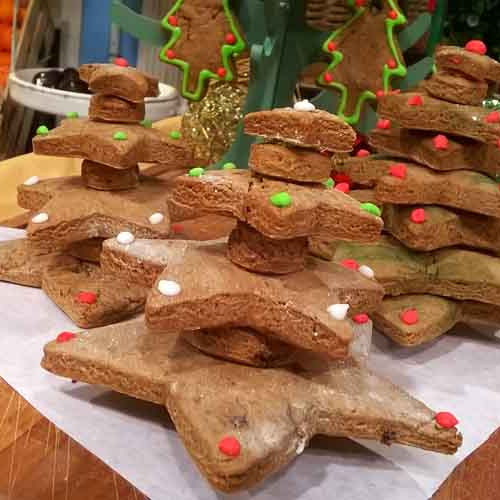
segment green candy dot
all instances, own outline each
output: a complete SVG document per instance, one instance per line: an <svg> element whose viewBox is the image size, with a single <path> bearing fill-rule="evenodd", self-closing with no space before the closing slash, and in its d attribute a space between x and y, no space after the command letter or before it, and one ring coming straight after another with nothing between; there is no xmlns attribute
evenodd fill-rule
<svg viewBox="0 0 500 500"><path fill-rule="evenodd" d="M114 133L113 138L114 140L123 141L128 139L128 137L126 133L122 131L117 131L119 132Z"/></svg>
<svg viewBox="0 0 500 500"><path fill-rule="evenodd" d="M41 135L43 136L49 134L49 130L47 126L43 125L41 125L36 129L36 133L37 135Z"/></svg>
<svg viewBox="0 0 500 500"><path fill-rule="evenodd" d="M180 131L174 130L170 132L170 136L172 139L179 140L181 138L181 134Z"/></svg>
<svg viewBox="0 0 500 500"><path fill-rule="evenodd" d="M71 111L66 113L66 117L69 119L74 119L79 117L79 113L74 111Z"/></svg>
<svg viewBox="0 0 500 500"><path fill-rule="evenodd" d="M198 177L202 176L205 172L205 169L201 167L196 167L189 170L188 175L192 177Z"/></svg>
<svg viewBox="0 0 500 500"><path fill-rule="evenodd" d="M361 206L362 210L374 215L380 217L382 213L379 207L372 203L368 202L366 203L362 203Z"/></svg>
<svg viewBox="0 0 500 500"><path fill-rule="evenodd" d="M335 183L333 179L331 177L324 182L324 186L328 189L332 189L335 185Z"/></svg>
<svg viewBox="0 0 500 500"><path fill-rule="evenodd" d="M274 206L281 207L287 207L291 205L292 201L292 199L290 195L286 192L281 192L275 194L270 197L270 201Z"/></svg>
<svg viewBox="0 0 500 500"><path fill-rule="evenodd" d="M224 164L222 168L224 170L230 170L235 169L237 168L235 164L232 162L228 162Z"/></svg>
<svg viewBox="0 0 500 500"><path fill-rule="evenodd" d="M139 124L146 128L152 128L153 123L152 120L146 119L142 120Z"/></svg>

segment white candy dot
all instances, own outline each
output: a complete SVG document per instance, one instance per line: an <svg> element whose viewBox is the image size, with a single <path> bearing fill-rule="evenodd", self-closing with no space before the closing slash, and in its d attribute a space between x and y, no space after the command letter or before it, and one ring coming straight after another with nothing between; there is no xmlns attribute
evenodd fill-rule
<svg viewBox="0 0 500 500"><path fill-rule="evenodd" d="M309 101L310 100L304 99L306 100L299 101L294 104L294 109L298 111L314 111L316 108L314 104Z"/></svg>
<svg viewBox="0 0 500 500"><path fill-rule="evenodd" d="M374 279L375 275L374 271L369 266L363 265L359 267L359 272L366 277L370 279Z"/></svg>
<svg viewBox="0 0 500 500"><path fill-rule="evenodd" d="M328 312L334 319L339 320L344 320L350 307L349 304L334 304L330 306L329 306L327 310Z"/></svg>
<svg viewBox="0 0 500 500"><path fill-rule="evenodd" d="M24 182L24 185L29 186L31 186L37 184L39 181L39 177L37 176L33 176L29 178Z"/></svg>
<svg viewBox="0 0 500 500"><path fill-rule="evenodd" d="M173 296L177 295L181 292L181 288L179 284L177 282L168 280L160 280L158 284L158 289L161 294L167 296Z"/></svg>
<svg viewBox="0 0 500 500"><path fill-rule="evenodd" d="M156 212L158 213L154 213L149 217L149 221L152 225L156 225L162 223L164 219L164 215L161 213Z"/></svg>
<svg viewBox="0 0 500 500"><path fill-rule="evenodd" d="M301 455L304 451L307 443L307 439L305 437L301 437L297 443L296 452L297 455Z"/></svg>
<svg viewBox="0 0 500 500"><path fill-rule="evenodd" d="M117 236L116 238L118 242L119 243L123 245L127 245L132 243L136 240L133 234L129 232L120 232Z"/></svg>
<svg viewBox="0 0 500 500"><path fill-rule="evenodd" d="M39 224L47 222L49 218L48 214L41 212L43 213L39 213L32 218L31 221L34 223Z"/></svg>

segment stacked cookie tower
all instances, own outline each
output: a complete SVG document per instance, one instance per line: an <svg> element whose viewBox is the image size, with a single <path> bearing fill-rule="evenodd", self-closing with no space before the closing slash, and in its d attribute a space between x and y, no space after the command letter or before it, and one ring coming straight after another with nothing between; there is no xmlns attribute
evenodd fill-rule
<svg viewBox="0 0 500 500"><path fill-rule="evenodd" d="M381 152L400 157L395 159L380 158L376 156L349 159L341 168L358 185L375 188L370 197L382 205L385 229L391 235L375 246L359 247L337 246L336 259L361 257L374 269L387 294L383 306L373 317L376 327L401 345L416 345L433 339L448 331L458 322L500 324L500 193L497 176L500 168L500 113L480 107L490 86L500 82L500 64L485 55L487 49L481 41L468 42L465 49L447 46L439 48L436 53L437 72L415 92L387 96L380 100L379 112L382 117L370 138L370 143Z"/></svg>
<svg viewBox="0 0 500 500"><path fill-rule="evenodd" d="M42 286L46 293L81 327L91 327L109 324L143 309L147 290L141 286L115 281L113 276L106 275L99 265L102 240L117 236L122 245L130 244L136 237L151 238L168 238L170 231L170 220L166 199L169 183L161 179L139 175L138 162L161 162L165 170L186 167L191 163L191 154L179 141L177 136L165 138L144 119L145 109L144 98L158 94L158 81L132 68L110 64L80 67L80 75L94 93L90 102L89 119L81 119L71 112L58 128L50 131L44 126L39 128L33 142L34 153L44 155L83 158L81 176L41 180L37 177L29 178L18 190L18 204L33 213L27 229L28 239L3 244L0 248L0 279L32 286Z"/></svg>
<svg viewBox="0 0 500 500"><path fill-rule="evenodd" d="M436 413L390 383L374 375L357 362L369 346L360 345L372 330L366 313L379 309L384 292L369 268L348 259L337 265L307 256L307 238L311 235L374 243L379 237L383 225L373 205L362 205L329 183L330 160L318 151L345 152L351 149L356 136L351 128L336 117L302 102L296 109L279 109L246 115L245 131L275 141L253 145L250 171L237 169L231 163L218 172L195 168L177 179L171 200L171 209L188 217L209 212L237 218L238 224L227 242L221 241L137 240L124 247L116 238L105 241L100 263L109 274L152 287L146 306L146 324L142 319L72 336L67 342L54 341L46 346L43 366L49 371L77 380L104 385L135 397L166 405L175 426L197 466L215 488L229 492L251 487L301 454L314 434L375 439L388 444L397 442L439 452L454 453L461 442L456 418L448 412Z"/></svg>

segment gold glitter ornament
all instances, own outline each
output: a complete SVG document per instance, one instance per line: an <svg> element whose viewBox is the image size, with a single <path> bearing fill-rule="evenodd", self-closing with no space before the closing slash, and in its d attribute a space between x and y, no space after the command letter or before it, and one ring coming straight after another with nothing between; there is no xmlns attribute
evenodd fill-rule
<svg viewBox="0 0 500 500"><path fill-rule="evenodd" d="M233 83L222 82L211 82L204 98L198 102L191 102L182 120L182 136L192 146L196 162L205 165L219 161L235 140L238 123L243 117L243 109L248 92L249 72L249 58L241 59L236 63L238 79Z"/></svg>

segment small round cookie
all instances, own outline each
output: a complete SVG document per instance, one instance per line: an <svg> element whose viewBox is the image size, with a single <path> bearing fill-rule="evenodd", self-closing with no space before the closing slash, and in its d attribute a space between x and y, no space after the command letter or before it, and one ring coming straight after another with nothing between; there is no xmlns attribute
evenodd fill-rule
<svg viewBox="0 0 500 500"><path fill-rule="evenodd" d="M84 183L87 187L98 190L108 191L130 189L139 185L139 170L138 166L127 169L117 169L98 163L87 160L83 160L81 174Z"/></svg>

